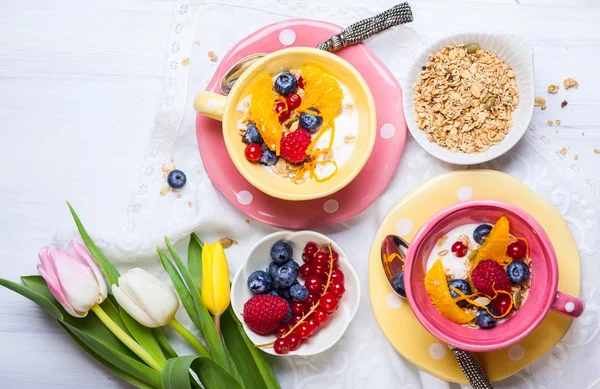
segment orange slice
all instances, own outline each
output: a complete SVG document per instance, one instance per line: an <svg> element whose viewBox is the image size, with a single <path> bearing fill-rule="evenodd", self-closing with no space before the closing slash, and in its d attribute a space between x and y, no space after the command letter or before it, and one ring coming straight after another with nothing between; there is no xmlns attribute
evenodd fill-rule
<svg viewBox="0 0 600 389"><path fill-rule="evenodd" d="M449 290L444 267L440 259L438 259L427 273L425 277L425 288L434 305L439 311L444 316L450 320L460 324L465 324L475 319L475 314L467 314L454 302Z"/></svg>
<svg viewBox="0 0 600 389"><path fill-rule="evenodd" d="M251 90L252 97L249 112L252 119L255 123L265 143L271 150L276 152L276 155L279 155L280 143L282 136L282 128L277 114L274 109L275 104L279 99L278 95L274 92L272 85L272 77L268 74L262 74L259 78Z"/></svg>
<svg viewBox="0 0 600 389"><path fill-rule="evenodd" d="M479 248L475 257L471 264L471 269L474 269L480 261L490 259L503 266L507 265L513 260L506 255L507 248L511 240L509 232L510 230L510 223L506 217L502 216L494 225L490 233Z"/></svg>

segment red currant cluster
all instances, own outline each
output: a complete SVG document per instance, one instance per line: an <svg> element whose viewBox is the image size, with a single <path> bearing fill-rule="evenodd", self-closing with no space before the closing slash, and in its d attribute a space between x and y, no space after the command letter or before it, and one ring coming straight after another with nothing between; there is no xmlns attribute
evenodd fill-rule
<svg viewBox="0 0 600 389"><path fill-rule="evenodd" d="M304 263L300 268L299 274L305 281L305 286L309 292L309 297L305 302L292 302L292 318L289 323L280 325L275 331L277 338L273 345L275 352L279 354L286 354L299 348L302 342L315 334L321 326L328 322L330 315L339 307L339 301L345 292L343 272L338 268L339 254L333 250L329 244L319 248L315 242L310 242L305 245L302 257Z"/></svg>

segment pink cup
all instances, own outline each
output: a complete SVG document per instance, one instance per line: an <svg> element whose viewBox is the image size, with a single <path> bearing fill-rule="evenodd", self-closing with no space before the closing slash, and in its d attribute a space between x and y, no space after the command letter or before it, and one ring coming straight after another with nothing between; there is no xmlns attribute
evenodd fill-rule
<svg viewBox="0 0 600 389"><path fill-rule="evenodd" d="M539 325L551 309L573 317L578 317L584 309L584 301L558 291L558 266L555 252L549 238L537 221L523 210L513 205L497 201L467 201L446 208L436 214L424 224L411 241L407 254L404 277L407 297L413 312L423 327L441 341L461 349L476 352L492 351L510 346L522 340ZM509 320L511 324L503 323L490 330L468 328L445 318L434 306L425 290L424 281L428 256L438 239L454 228L468 223L494 223L502 216L506 216L510 222L512 235L526 238L530 248L532 281L528 297L520 309Z"/></svg>

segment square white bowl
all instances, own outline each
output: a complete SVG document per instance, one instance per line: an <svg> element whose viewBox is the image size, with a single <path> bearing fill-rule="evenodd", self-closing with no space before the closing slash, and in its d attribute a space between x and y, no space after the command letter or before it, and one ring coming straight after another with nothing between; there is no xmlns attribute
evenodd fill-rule
<svg viewBox="0 0 600 389"><path fill-rule="evenodd" d="M410 68L404 85L403 102L405 115L408 127L412 135L421 146L434 157L449 163L461 165L469 165L481 163L497 158L512 148L524 135L531 120L535 101L534 85L533 46L526 37L518 34L462 33L443 38L433 43L418 54ZM469 44L470 43L477 43L481 49L487 49L493 52L514 71L520 99L519 105L512 115L512 126L509 133L499 144L492 146L484 152L471 154L450 151L427 139L425 132L418 128L414 110L414 98L413 89L418 80L422 68L429 60L429 54L437 52L449 45Z"/></svg>

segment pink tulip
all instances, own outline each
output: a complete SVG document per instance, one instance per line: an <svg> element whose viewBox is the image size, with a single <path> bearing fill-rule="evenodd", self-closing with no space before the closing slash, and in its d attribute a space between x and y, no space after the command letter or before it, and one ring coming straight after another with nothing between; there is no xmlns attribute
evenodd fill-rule
<svg viewBox="0 0 600 389"><path fill-rule="evenodd" d="M83 245L75 241L71 241L66 252L52 247L43 247L39 253L40 263L37 267L40 274L46 282L51 292L69 314L76 317L85 317L92 306L102 303L107 296L107 286L97 265Z"/></svg>

